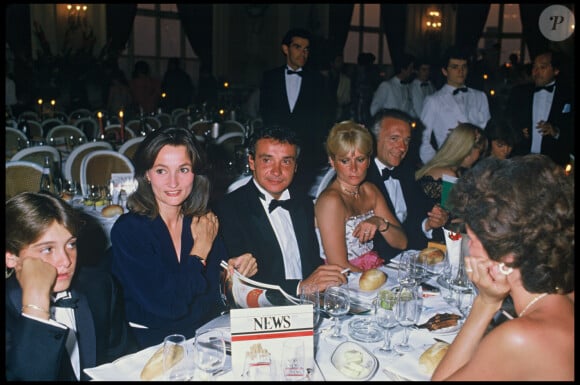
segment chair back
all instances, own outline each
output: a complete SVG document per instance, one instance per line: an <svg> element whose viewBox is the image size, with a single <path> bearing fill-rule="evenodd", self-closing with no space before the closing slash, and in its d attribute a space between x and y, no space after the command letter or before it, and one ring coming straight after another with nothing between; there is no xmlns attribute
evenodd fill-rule
<svg viewBox="0 0 580 385"><path fill-rule="evenodd" d="M5 199L7 200L16 195L22 192L39 192L40 182L42 171L42 166L30 161L10 161L6 162L5 177Z"/></svg>
<svg viewBox="0 0 580 385"><path fill-rule="evenodd" d="M189 115L187 111L185 110L181 112L174 115L174 126L177 127L187 128L190 126L190 122L191 120Z"/></svg>
<svg viewBox="0 0 580 385"><path fill-rule="evenodd" d="M99 141L95 142L91 142L85 143L76 147L69 155L65 162L63 171L63 175L66 180L71 180L80 183L81 165L83 159L85 155L93 151L102 149L113 150L113 148L111 144L105 141Z"/></svg>
<svg viewBox="0 0 580 385"><path fill-rule="evenodd" d="M157 115L157 119L160 121L161 125L161 127L165 128L170 127L173 125L173 119L171 115L167 113L162 113Z"/></svg>
<svg viewBox="0 0 580 385"><path fill-rule="evenodd" d="M90 117L78 118L74 123L74 126L78 127L82 131L84 132L88 140L98 139L98 123L94 118Z"/></svg>
<svg viewBox="0 0 580 385"><path fill-rule="evenodd" d="M196 135L201 136L205 136L207 132L211 132L212 126L213 126L213 122L209 121L199 120L194 122L189 126L189 130L193 132Z"/></svg>
<svg viewBox="0 0 580 385"><path fill-rule="evenodd" d="M152 116L145 116L144 119L149 131L153 131L161 128L163 125L161 121L158 117Z"/></svg>
<svg viewBox="0 0 580 385"><path fill-rule="evenodd" d="M40 122L35 120L26 120L25 123L29 134L27 135L34 141L44 141L45 136Z"/></svg>
<svg viewBox="0 0 580 385"><path fill-rule="evenodd" d="M137 136L139 137L132 138L126 141L118 150L118 152L126 156L130 159L132 160L135 152L140 144L145 138L144 136Z"/></svg>
<svg viewBox="0 0 580 385"><path fill-rule="evenodd" d="M22 112L18 115L18 121L23 120L21 119L32 120L39 122L41 121L39 114L36 112L31 110L27 110Z"/></svg>
<svg viewBox="0 0 580 385"><path fill-rule="evenodd" d="M124 155L114 150L95 150L84 156L81 165L81 188L84 196L88 195L88 185L97 185L104 186L108 184L111 178L111 173L129 173L134 175L134 167L130 159Z"/></svg>
<svg viewBox="0 0 580 385"><path fill-rule="evenodd" d="M41 124L43 135L44 138L52 128L59 125L68 124L68 122L64 122L59 119L55 118L47 118L42 121Z"/></svg>
<svg viewBox="0 0 580 385"><path fill-rule="evenodd" d="M61 159L59 151L55 148L51 146L44 145L42 146L36 146L22 149L15 154L11 159L11 161L27 161L32 162L39 165L43 168L45 156L49 156L52 160L53 164L53 175L60 175L60 171Z"/></svg>
<svg viewBox="0 0 580 385"><path fill-rule="evenodd" d="M92 112L89 110L85 108L80 108L73 110L69 115L69 123L74 124L78 119L92 116Z"/></svg>
<svg viewBox="0 0 580 385"><path fill-rule="evenodd" d="M325 188L330 184L335 177L336 176L336 172L333 167L329 167L325 174L324 174L317 187L314 196L314 201L317 201L316 200Z"/></svg>
<svg viewBox="0 0 580 385"><path fill-rule="evenodd" d="M121 139L121 124L109 124L104 130L105 140L119 143ZM127 140L136 137L135 133L130 127L124 126L124 139Z"/></svg>
<svg viewBox="0 0 580 385"><path fill-rule="evenodd" d="M228 133L234 132L238 132L245 133L245 128L240 122L233 120L227 120L220 123L221 127L221 133L222 135Z"/></svg>
<svg viewBox="0 0 580 385"><path fill-rule="evenodd" d="M233 182L229 185L226 191L226 194L231 192L246 184L252 177L252 175L246 175L239 178Z"/></svg>
<svg viewBox="0 0 580 385"><path fill-rule="evenodd" d="M5 143L6 159L9 159L20 150L27 147L29 145L28 140L26 136L23 132L16 128L6 127L5 132Z"/></svg>
<svg viewBox="0 0 580 385"><path fill-rule="evenodd" d="M83 131L79 128L73 125L69 124L62 124L54 127L46 134L46 139L49 144L54 145L67 144L67 147L73 147L78 144L82 144L88 141L87 137ZM72 143L67 142L70 139L72 139Z"/></svg>
<svg viewBox="0 0 580 385"><path fill-rule="evenodd" d="M225 159L231 161L235 161L235 155L236 147L241 145L244 143L245 137L243 132L231 132L223 134L216 139L215 144L218 145Z"/></svg>

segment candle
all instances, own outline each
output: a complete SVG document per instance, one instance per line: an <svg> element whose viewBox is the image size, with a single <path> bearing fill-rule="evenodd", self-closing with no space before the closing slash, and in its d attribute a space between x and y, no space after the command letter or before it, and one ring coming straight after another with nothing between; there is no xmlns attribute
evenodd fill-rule
<svg viewBox="0 0 580 385"><path fill-rule="evenodd" d="M42 119L43 111L43 99L39 98L38 101L40 116L41 120Z"/></svg>
<svg viewBox="0 0 580 385"><path fill-rule="evenodd" d="M124 122L123 118L124 114L122 110L119 112L120 124L120 135L121 141L123 144L124 140Z"/></svg>
<svg viewBox="0 0 580 385"><path fill-rule="evenodd" d="M55 110L55 106L56 102L53 98L50 102L50 103L52 107L52 113L54 117Z"/></svg>
<svg viewBox="0 0 580 385"><path fill-rule="evenodd" d="M103 114L100 110L97 114L98 120L99 121L100 139L103 140L104 138L103 121L102 122Z"/></svg>

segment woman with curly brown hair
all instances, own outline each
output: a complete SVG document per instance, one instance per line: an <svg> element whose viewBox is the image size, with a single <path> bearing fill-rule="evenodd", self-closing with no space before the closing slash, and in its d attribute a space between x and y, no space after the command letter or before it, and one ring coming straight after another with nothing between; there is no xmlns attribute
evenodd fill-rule
<svg viewBox="0 0 580 385"><path fill-rule="evenodd" d="M573 177L565 175L564 170L544 155L535 154L503 160L490 157L481 161L458 181L450 193L449 202L454 214L465 221L469 242L469 256L465 257L465 270L477 288L478 295L462 328L432 376L432 380L574 380L574 372L574 182ZM487 327L507 296L512 298L517 317L503 323L486 333Z"/></svg>

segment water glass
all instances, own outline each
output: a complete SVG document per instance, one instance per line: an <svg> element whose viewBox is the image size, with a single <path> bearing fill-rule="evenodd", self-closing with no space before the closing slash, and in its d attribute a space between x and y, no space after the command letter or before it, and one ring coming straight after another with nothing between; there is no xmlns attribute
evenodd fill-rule
<svg viewBox="0 0 580 385"><path fill-rule="evenodd" d="M342 334L341 335L340 318L347 314L350 309L350 293L347 285L332 284L327 287L324 294L324 308L327 314L331 316L334 322L334 331L331 335L327 337L327 341L334 342L343 342L347 340L347 337Z"/></svg>
<svg viewBox="0 0 580 385"><path fill-rule="evenodd" d="M202 380L211 380L214 373L222 369L225 365L226 357L225 336L221 330L208 330L196 335L194 349L195 362L198 369L204 373Z"/></svg>
<svg viewBox="0 0 580 385"><path fill-rule="evenodd" d="M318 333L318 329L319 323L321 319L320 310L320 295L319 290L317 285L313 284L300 284L300 304L312 304L313 308L313 324L314 334Z"/></svg>
<svg viewBox="0 0 580 385"><path fill-rule="evenodd" d="M374 349L373 353L379 357L382 357L388 359L392 358L398 355L396 351L391 346L392 331L398 324L395 312L395 306L397 302L397 298L396 294L388 290L381 290L378 294L373 303L374 313L374 319L378 326L384 329L384 344L380 347Z"/></svg>

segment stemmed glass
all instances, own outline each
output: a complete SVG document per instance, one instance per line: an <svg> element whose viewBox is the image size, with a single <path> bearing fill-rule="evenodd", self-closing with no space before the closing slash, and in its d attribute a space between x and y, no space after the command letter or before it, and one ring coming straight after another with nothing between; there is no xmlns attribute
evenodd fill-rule
<svg viewBox="0 0 580 385"><path fill-rule="evenodd" d="M408 343L410 331L410 327L414 325L418 321L421 311L422 303L418 286L414 285L403 285L397 296L397 301L395 307L395 313L397 321L404 329L404 336L402 341L394 347L398 352L408 352L414 350Z"/></svg>
<svg viewBox="0 0 580 385"><path fill-rule="evenodd" d="M324 309L332 318L334 322L334 333L326 338L329 340L335 342L342 342L347 340L347 337L341 334L340 322L339 318L347 314L350 309L350 295L347 285L331 284L326 289L324 295Z"/></svg>
<svg viewBox="0 0 580 385"><path fill-rule="evenodd" d="M223 368L226 360L226 351L225 338L223 332L219 330L207 330L197 335L195 339L194 352L196 365L205 375L202 380L209 380L213 377L212 374Z"/></svg>
<svg viewBox="0 0 580 385"><path fill-rule="evenodd" d="M315 352L318 346L318 340L320 331L318 327L321 319L320 310L320 295L319 290L317 285L313 284L300 284L300 304L311 304L313 307L313 329L314 337L313 339L314 345ZM306 361L306 365L307 377L309 378L314 371L314 360L312 356L312 360Z"/></svg>
<svg viewBox="0 0 580 385"><path fill-rule="evenodd" d="M163 372L166 380L173 381L183 381L190 380L193 376L193 368L190 364L189 354L189 350L187 347L187 341L184 335L178 334L173 334L164 338L163 347Z"/></svg>
<svg viewBox="0 0 580 385"><path fill-rule="evenodd" d="M467 288L463 289L456 290L457 296L456 302L459 310L463 316L462 323L466 319L470 312L476 295L477 295L475 288L470 282Z"/></svg>
<svg viewBox="0 0 580 385"><path fill-rule="evenodd" d="M90 185L89 190L89 196L92 202L93 202L93 207L95 211L96 209L96 204L100 199L102 195L101 187L97 185Z"/></svg>
<svg viewBox="0 0 580 385"><path fill-rule="evenodd" d="M397 279L400 285L409 285L415 283L415 276L414 272L415 264L415 260L418 254L418 251L408 250L407 251L403 251L400 257L398 268L398 272Z"/></svg>
<svg viewBox="0 0 580 385"><path fill-rule="evenodd" d="M398 323L395 312L395 306L397 302L397 297L393 292L386 290L381 290L374 301L374 318L376 323L385 330L385 337L383 346L374 349L373 353L378 356L386 358L391 358L397 355L397 352L391 347L392 329L396 327Z"/></svg>

